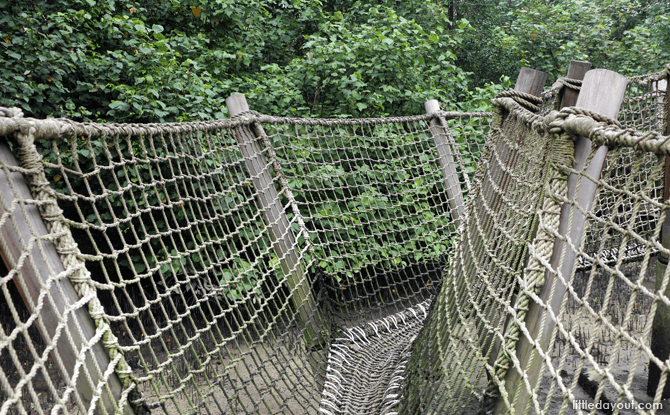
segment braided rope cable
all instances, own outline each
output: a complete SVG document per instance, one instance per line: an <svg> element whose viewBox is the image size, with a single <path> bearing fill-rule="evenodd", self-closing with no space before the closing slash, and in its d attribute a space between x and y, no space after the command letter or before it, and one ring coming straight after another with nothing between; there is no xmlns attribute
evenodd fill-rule
<svg viewBox="0 0 670 415"><path fill-rule="evenodd" d="M657 72L652 73L648 74L644 74L633 76L628 78L629 83L634 83L645 84L651 81L656 81L670 78L670 64L667 64L665 68Z"/></svg>
<svg viewBox="0 0 670 415"><path fill-rule="evenodd" d="M26 123L31 123L35 126L34 138L38 140L73 135L84 135L93 138L118 134L123 135L153 135L163 133L181 133L199 131L211 131L243 125L249 125L255 122L297 125L332 126L371 125L380 124L425 121L441 116L447 119L466 117L475 118L475 117L488 118L492 116L492 112L472 112L440 111L430 114L400 117L374 118L306 118L279 117L261 114L252 110L244 111L229 119L175 123L147 123L143 124L129 123L106 123L78 122L63 118L50 118L44 119L22 118L10 114L23 113L17 108L3 109L3 113L9 119L0 124L0 135L6 135L17 130Z"/></svg>
<svg viewBox="0 0 670 415"><path fill-rule="evenodd" d="M622 123L617 120L602 115L596 112L576 107L566 107L558 111L553 111L547 115L545 121L549 128L549 133L558 134L566 133L571 136L585 136L598 145L606 145L612 147L626 147L635 148L645 152L650 152L659 155L670 155L670 137L654 131L641 132L623 127ZM511 111L522 106L513 100L502 98L493 99L494 105L501 106ZM540 115L528 113L525 116L532 120L536 120Z"/></svg>

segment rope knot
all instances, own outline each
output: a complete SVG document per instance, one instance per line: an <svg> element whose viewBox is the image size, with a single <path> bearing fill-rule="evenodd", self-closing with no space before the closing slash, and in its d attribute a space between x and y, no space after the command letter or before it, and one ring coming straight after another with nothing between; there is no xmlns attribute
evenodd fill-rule
<svg viewBox="0 0 670 415"><path fill-rule="evenodd" d="M9 108L0 106L0 117L11 118L23 118L23 113L21 109L20 108L12 107Z"/></svg>

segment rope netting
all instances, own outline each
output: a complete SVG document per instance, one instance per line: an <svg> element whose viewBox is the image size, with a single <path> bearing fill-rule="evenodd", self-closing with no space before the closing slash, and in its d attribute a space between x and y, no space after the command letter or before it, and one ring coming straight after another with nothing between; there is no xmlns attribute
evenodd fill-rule
<svg viewBox="0 0 670 415"><path fill-rule="evenodd" d="M406 359L406 352L428 309L427 300L434 294L456 231L448 203L449 191L465 192L484 145L488 121L487 114L464 114L442 113L441 120L432 124L435 134L447 137L445 144L457 162L458 189L450 189L445 181L428 117L415 117L397 121L373 120L345 124L330 121L326 124L301 125L281 120L265 126L268 136L295 197L311 237L314 269L321 277L329 302L328 314L336 326L328 358L328 367L320 409L322 413L384 413L397 402L398 387L397 380Z"/></svg>
<svg viewBox="0 0 670 415"><path fill-rule="evenodd" d="M670 363L653 356L650 347L653 321L658 309L670 306L667 290L670 276L666 269L668 249L659 240L668 205L662 201L668 140L658 132L666 130L658 114L668 117L666 91L656 88L664 73L630 80L619 120L632 129L622 129L620 122L572 108L536 115L508 97L495 100L496 111L487 148L490 152L481 161L467 210L467 221L445 271L442 289L410 353L400 413L594 413L604 408L605 413L665 413L660 409L668 407L663 390L670 373ZM610 149L600 179L573 168L574 143L579 135L593 139L590 161L600 146L607 145ZM562 207L568 210L568 229L579 214L586 216L585 243L567 244L555 255ZM574 199L585 182L597 183L598 190L592 210ZM580 179L573 196L568 193L568 177L571 173ZM666 322L656 340L666 342L670 331ZM654 376L658 384L647 396L649 377ZM533 320L538 311L543 311L542 319ZM636 124L649 115L654 120ZM655 375L650 375L650 366L656 366ZM552 256L560 259L556 264L551 263Z"/></svg>
<svg viewBox="0 0 670 415"><path fill-rule="evenodd" d="M5 205L46 204L55 210L42 214L45 222L70 229L75 242L55 246L67 267L61 274L46 269L49 278L63 278L76 270L96 302L90 296L63 307L88 308L98 329L86 345L91 345L105 336L104 346L119 351L124 363L111 362L100 368L101 378L62 378L52 364L51 340L43 341L34 329L44 313L40 307L26 308L14 285L21 270L11 272L3 281L7 308L22 310L27 319L4 319L2 349L5 399L0 413L47 413L58 407L65 412L88 412L90 397L80 396L76 384L88 382L93 390L123 372L125 382L118 391L107 391L111 401L119 401L114 393L126 393L120 404L136 411L175 413L302 413L316 412L321 404L328 350L347 330L372 319L390 319L410 306L422 307L435 290L455 232L438 153L430 130L433 126L450 138L449 150L458 161L458 192L465 192L486 138L489 114L440 113L441 121L429 116L368 120L292 120L249 114L227 121L166 125L79 124L65 120L5 119L4 131L27 130L26 138L15 133L10 142L24 167L3 167L24 172L26 160L32 160L30 186L41 196L5 195ZM87 361L86 347L74 357L77 365ZM69 330L67 313L58 319L64 333ZM31 344L38 346L31 361L26 356ZM93 403L102 414L115 408ZM398 338L387 322L388 341ZM26 241L22 253L31 256ZM55 384L46 390L41 380Z"/></svg>
<svg viewBox="0 0 670 415"><path fill-rule="evenodd" d="M501 106L495 114L487 147L488 152L477 170L474 189L469 198L467 220L446 270L442 289L430 318L415 344L408 372L407 393L410 398L404 401L403 413L449 413L475 411L479 402L472 393L485 378L485 363L493 364L500 346L499 336L504 330L507 312L518 290L518 281L522 278L530 241L535 238L541 223L536 213L539 209L548 210L547 202L543 204L544 189L553 178L544 168L548 154L558 162L568 160L571 154L568 141L552 140L543 130L543 117L534 115L518 107L508 115Z"/></svg>
<svg viewBox="0 0 670 415"><path fill-rule="evenodd" d="M664 133L668 107L665 103L667 83L667 75L663 72L629 78L625 96L618 118L623 127L641 131ZM636 156L634 149L630 148L608 154L602 175L616 187L623 186L622 180L627 180ZM619 202L619 221L623 222L627 221L626 217L632 210L634 200L630 199L626 194L616 195L604 189L599 194L596 209L606 211L611 210L614 204ZM620 248L625 250L625 257L640 260L645 248L635 240L629 240L626 246L619 246L621 239L611 239L608 243L612 250L605 249L601 254L605 260L613 261ZM657 163L654 156L647 154L642 162L643 166L638 171L638 176L631 182L631 186L638 186L634 191L640 191L650 180L649 174ZM640 216L645 218L638 230L645 238L649 238L653 233L656 217L650 205L642 203ZM590 223L586 234L585 251L594 253L598 248L602 230L597 223ZM662 200L662 181L657 181L649 190L656 200Z"/></svg>
<svg viewBox="0 0 670 415"><path fill-rule="evenodd" d="M659 402L660 396L646 398L642 386L650 360L660 368L661 385L665 384L670 365L650 356L651 324L657 309L670 301L659 294L669 283L661 257L670 253L658 241L664 217L663 189L667 146L660 135L667 119L666 72L631 79L618 121L630 130L623 130L613 121L572 109L556 112L562 88L579 89L579 82L561 79L539 100L514 93L497 99L495 114L442 112L421 116L377 119L291 119L244 112L230 120L172 124L101 124L22 118L18 111L0 109L0 134L6 137L0 150L0 243L7 268L0 283L0 415L40 413L323 414L464 413L514 407L526 392L532 396L527 408L531 413L566 412L569 400L581 397L589 384L595 398L620 402ZM516 355L517 339L528 338L523 321L545 280L563 203L579 211L565 193L568 174L599 183L594 208L586 213L584 244L564 248L576 252L572 272L561 280L568 290L552 320L557 322L535 383L520 381L514 391L504 386L509 373L528 370ZM589 178L572 168L575 136L584 135L611 147L600 179ZM653 287L647 282L659 269L663 286Z"/></svg>

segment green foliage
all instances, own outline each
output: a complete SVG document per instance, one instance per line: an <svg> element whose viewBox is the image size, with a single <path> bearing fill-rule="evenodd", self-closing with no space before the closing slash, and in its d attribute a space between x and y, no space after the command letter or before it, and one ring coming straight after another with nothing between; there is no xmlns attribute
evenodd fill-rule
<svg viewBox="0 0 670 415"><path fill-rule="evenodd" d="M2 19L3 24L0 30L5 62L0 79L0 105L21 106L28 114L38 116L62 116L74 119L89 119L122 121L156 121L223 117L224 83L212 77L202 62L191 57L207 47L208 41L204 36L188 36L176 29L167 34L164 26L146 20L151 15L157 23L161 18L151 10L136 6L123 6L119 3L70 0L53 4L49 2L0 2L0 7L7 12Z"/></svg>
<svg viewBox="0 0 670 415"><path fill-rule="evenodd" d="M307 43L302 47L306 52L305 59L294 59L291 66L308 104L311 114L322 116L332 114L357 117L384 114L397 114L420 113L424 101L438 96L446 102L455 102L467 89L467 75L455 65L455 54L450 51L460 43L460 33L465 29L465 25L450 34L444 30L447 22L443 15L438 15L429 30L395 12L392 8L375 6L370 8L359 3L356 13L335 13L333 18L320 24L318 33L307 37Z"/></svg>
<svg viewBox="0 0 670 415"><path fill-rule="evenodd" d="M650 0L602 0L597 2L580 0L512 0L505 2L482 0L477 6L461 9L462 16L478 24L473 30L468 31L463 43L464 48L457 51L459 58L458 64L465 70L473 73L475 83L497 82L502 75L514 75L520 66L527 66L550 73L550 81L564 75L571 60L588 60L595 66L617 71L629 76L657 71L663 68L670 60L670 55L666 46L670 41L668 18L670 7L667 3Z"/></svg>
<svg viewBox="0 0 670 415"><path fill-rule="evenodd" d="M302 127L295 127L300 136L273 135L273 146L279 149L277 153L306 223L313 237L315 258L323 271L341 281L346 277L351 282L357 272L371 265L388 269L440 258L446 254L449 243L444 237L455 230L446 208L446 199L442 173L436 160L432 140L423 131L398 135L395 124L375 125L373 137L365 125L333 127L329 135L319 136Z"/></svg>
<svg viewBox="0 0 670 415"><path fill-rule="evenodd" d="M467 74L456 66L454 51L468 25L464 23L452 32L448 31L446 18L433 3L407 2L397 9L392 3L304 1L236 0L204 0L194 3L180 0L129 2L82 0L20 2L0 0L0 7L6 12L0 19L0 35L4 65L0 72L0 106L21 106L28 115L66 117L78 120L112 120L116 122L177 121L221 118L226 115L224 99L235 92L246 93L253 109L278 115L356 116L412 113L421 112L421 103L430 97L454 104L467 90ZM419 23L413 19L417 9L422 10Z"/></svg>

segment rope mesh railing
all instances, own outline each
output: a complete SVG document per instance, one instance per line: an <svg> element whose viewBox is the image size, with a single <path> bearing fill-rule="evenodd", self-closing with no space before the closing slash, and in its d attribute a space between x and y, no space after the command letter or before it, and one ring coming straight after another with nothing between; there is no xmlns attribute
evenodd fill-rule
<svg viewBox="0 0 670 415"><path fill-rule="evenodd" d="M455 232L447 202L448 196L427 117L396 122L377 120L372 124L345 125L330 120L320 125L306 126L287 121L264 125L269 140L295 197L311 238L314 268L320 274L328 277L323 280L335 307L331 312L347 320L354 317L379 318L426 299L439 281L439 274ZM459 180L462 190L466 190L466 177L472 174L483 147L488 119L478 114L450 115L445 112L448 127L463 165L459 172Z"/></svg>
<svg viewBox="0 0 670 415"><path fill-rule="evenodd" d="M579 412L579 404L596 403L607 412L632 413L661 413L663 387L670 373L670 365L653 356L650 348L652 325L657 309L670 304L665 288L670 280L658 255L668 252L658 241L667 208L662 195L668 137L661 136L658 123L645 124L652 132L624 130L617 124L569 108L559 112L547 112L546 118L533 114L509 99L499 99L488 146L491 152L479 166L478 178L468 206L468 221L459 238L444 277L442 289L425 324L412 347L400 413L573 413ZM529 332L527 314L530 303L539 303L542 309L552 310L554 303L538 296L548 270L562 204L566 203L573 212L583 208L567 198L567 174L576 174L599 185L594 208L586 213L586 243L567 249L576 252L577 264L571 275L560 276L568 290L556 313L546 317L558 322L545 349L542 328L537 338ZM573 169L573 142L578 134L593 139L591 158L599 146L606 144L611 150L600 180ZM648 368L652 361L659 369L659 382L651 397L647 395ZM648 96L646 104L667 115L665 92ZM538 358L520 362L519 339L527 339ZM512 390L507 373L511 371L525 374ZM536 153L524 154L521 142L530 143ZM528 377L532 365L539 367L539 378ZM624 111L623 122L637 119ZM564 269L563 256L555 269ZM524 395L531 396L527 404L519 398ZM518 203L527 203L527 209L519 208ZM528 192L530 185L542 187ZM640 98L637 111L644 107ZM509 216L517 221L504 222Z"/></svg>
<svg viewBox="0 0 670 415"><path fill-rule="evenodd" d="M666 146L667 71L630 79L619 120L624 129L594 114L569 108L556 113L563 88L579 89L580 82L562 78L539 99L517 93L495 99L496 113L437 112L428 115L379 119L290 119L243 111L230 120L171 124L101 124L25 119L14 110L0 110L0 132L9 144L0 149L1 245L6 267L0 287L0 415L37 413L302 414L478 413L514 406L522 389L533 397L525 410L531 413L573 413L570 401L582 398L624 403L661 402L643 392L650 360L661 369L661 389L667 380L670 364L649 356L652 319L660 305L670 306L665 290L669 277L662 273L657 288L648 281L663 264L658 255L670 254L658 241L665 215L663 198ZM557 323L537 381L506 391L506 372L524 369L516 356L517 339L528 337L523 324L530 303L537 301L555 238L560 208L566 201L565 180L573 170L573 139L579 134L610 147L592 211L587 211L584 244L568 247L577 253L567 293L555 318ZM456 227L453 194L463 195L466 213ZM444 153L453 158L453 178L445 179Z"/></svg>
<svg viewBox="0 0 670 415"><path fill-rule="evenodd" d="M566 151L546 134L542 134L543 118L539 116L528 119L520 108L508 114L500 107L495 114L487 147L488 153L480 165L475 180L475 191L471 193L468 206L469 215L448 266L440 295L435 300L437 305L417 341L409 364L407 396L402 408L403 413L447 413L475 411L480 399L468 392L477 390L485 380L485 364L491 357L494 361L499 342L494 333L500 334L504 331L506 310L512 305L521 278L528 245L535 236L538 225L535 212L542 206L545 184L549 178L544 173L545 160L548 154L553 158L566 157Z"/></svg>
<svg viewBox="0 0 670 415"><path fill-rule="evenodd" d="M667 116L667 107L665 103L667 80L667 74L663 72L629 78L625 96L619 114L618 119L624 127L640 131L664 133ZM615 153L609 153L602 174L615 186L624 185L620 181L627 179L636 156L633 149L623 149ZM611 210L613 205L620 199L619 221L626 222L626 217L631 210L633 203L626 194L615 195L605 190L598 194L596 209L603 210ZM640 215L646 218L639 230L646 239L653 233L653 225L657 217L647 204L643 204ZM645 186L649 180L649 175L655 164L655 158L648 154L644 160L644 166L640 168L637 179L632 182L634 186ZM602 230L595 222L586 232L585 251L590 252L597 250ZM624 248L625 258L640 259L643 252L643 246L636 241L630 241ZM613 239L608 243L612 250L605 248L602 254L605 260L612 262L618 253L618 246L621 241ZM655 200L661 200L662 194L662 184L659 180L649 191L655 196Z"/></svg>
<svg viewBox="0 0 670 415"><path fill-rule="evenodd" d="M52 189L46 193L64 212L54 212L47 220L69 227L79 247L59 249L60 256L71 255L91 273L87 279L102 307L95 313L132 371L131 389L142 394L128 407L168 413L301 413L317 411L322 397L316 386L323 361L313 358L314 344L306 348L305 325L327 334L332 327L353 327L369 318L385 318L428 299L439 283L440 269L455 233L428 116L375 120L292 120L243 113L233 121L164 125L79 124L65 120L23 120L34 127L34 146L25 145L32 157L43 157L36 166ZM465 190L485 142L488 114L442 113L459 159L459 181ZM289 280L295 269L282 269L284 258L275 248L280 243L270 229L263 198L269 185L275 189L281 212L295 241L293 246L320 310L308 309L308 323L301 317L309 302ZM87 412L87 402L72 385L65 395L55 389L28 394L32 378L18 375L17 383L4 384L3 415L39 405L48 413L58 401L65 410ZM267 163L253 176L238 143L240 134L255 134ZM19 295L5 295L9 307L22 307ZM256 182L264 170L273 178L270 184ZM24 329L20 320L11 320L7 331ZM11 290L12 272L3 284ZM31 367L38 372L45 366L38 362ZM13 118L7 130L22 123Z"/></svg>

